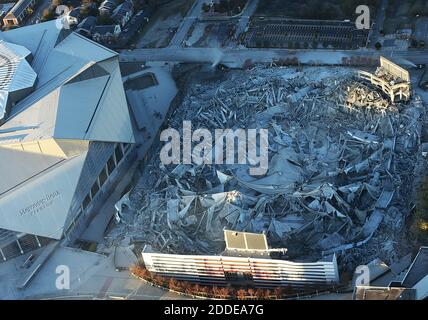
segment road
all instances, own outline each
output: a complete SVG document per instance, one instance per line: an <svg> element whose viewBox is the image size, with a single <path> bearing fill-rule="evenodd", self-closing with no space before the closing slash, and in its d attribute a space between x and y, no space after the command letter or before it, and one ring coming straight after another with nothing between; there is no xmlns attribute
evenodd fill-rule
<svg viewBox="0 0 428 320"><path fill-rule="evenodd" d="M184 17L182 22L179 28L172 39L171 40L169 46L172 47L180 47L183 42L185 39L187 34L194 22L198 19L202 9L202 6L205 1L206 0L195 0L195 1L186 17Z"/></svg>
<svg viewBox="0 0 428 320"><path fill-rule="evenodd" d="M310 50L300 50L292 52L287 49L265 49L243 48L174 48L169 47L157 49L139 49L131 51L124 51L120 53L120 62L128 62L167 61L189 63L222 63L234 67L238 67L243 65L245 61L250 60L255 63L269 63L276 59L297 57L301 63L336 64L340 64L343 57L376 57L381 55L399 60L407 60L416 63L428 63L428 52L423 50L415 51L410 50L402 51L391 51L361 50L356 51Z"/></svg>
<svg viewBox="0 0 428 320"><path fill-rule="evenodd" d="M235 39L238 39L239 37L245 30L246 29L250 19L255 12L257 8L259 1L260 0L248 0L248 2L244 9L242 13L235 32Z"/></svg>
<svg viewBox="0 0 428 320"><path fill-rule="evenodd" d="M138 49L131 51L124 51L120 52L120 62L128 62L167 61L189 63L210 63L214 64L221 63L233 67L241 67L247 60L256 63L269 63L276 59L280 59L297 57L301 63L334 64L341 64L342 57L377 57L381 55L394 58L406 62L406 60L416 64L421 63L428 63L428 52L421 50L417 51L407 50L386 51L388 50L377 51L373 49L364 49L352 51L348 50L339 51L327 50L303 50L291 51L287 49L262 49L239 47L241 48L185 48L181 46L191 26L198 20L203 4L205 0L195 0L194 4L182 22L179 28L171 41L169 46L165 48L151 49ZM235 35L238 36L244 31L256 9L258 4L258 0L249 0L249 2L240 16ZM382 0L371 37L373 46L379 37L381 27L385 18L385 11L388 4L388 0Z"/></svg>
<svg viewBox="0 0 428 320"><path fill-rule="evenodd" d="M415 34L416 40L421 41L425 41L425 46L428 46L428 17L421 17L417 19L415 26Z"/></svg>
<svg viewBox="0 0 428 320"><path fill-rule="evenodd" d="M371 31L370 40L370 48L374 48L377 41L378 43L378 40L380 36L380 32L383 28L383 26L385 18L385 12L388 5L388 0L382 0L379 6L378 11L376 18L376 20Z"/></svg>

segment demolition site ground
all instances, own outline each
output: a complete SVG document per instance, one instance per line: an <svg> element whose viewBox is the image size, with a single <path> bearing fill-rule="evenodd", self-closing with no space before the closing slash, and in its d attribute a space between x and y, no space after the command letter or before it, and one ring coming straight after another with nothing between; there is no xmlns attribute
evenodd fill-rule
<svg viewBox="0 0 428 320"><path fill-rule="evenodd" d="M379 258L388 264L408 253L412 247L408 240L406 223L414 208L416 179L424 169L422 164L421 138L426 115L423 101L415 93L410 101L393 105L380 91L357 77L357 69L339 67L297 67L256 66L251 69L225 71L201 69L192 71L165 126L181 130L184 119L191 121L193 130L204 128L214 133L214 129L261 128L269 130L269 170L264 176L250 176L247 165L162 165L159 154L164 142L160 143L142 166L142 176L130 195L129 208L123 211L121 222L108 235L107 242L128 238L133 244L149 244L160 252L187 254L218 254L224 249L223 228L252 232L265 232L272 247L288 247L288 258L295 261L312 261L336 252L341 271L352 273L355 267Z"/></svg>

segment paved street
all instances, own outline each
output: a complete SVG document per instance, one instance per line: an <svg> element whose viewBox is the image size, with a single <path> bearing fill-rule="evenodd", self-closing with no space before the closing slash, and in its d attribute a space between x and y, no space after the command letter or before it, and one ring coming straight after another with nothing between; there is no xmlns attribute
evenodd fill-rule
<svg viewBox="0 0 428 320"><path fill-rule="evenodd" d="M257 8L259 1L260 0L247 0L249 1L247 5L242 13L235 32L235 37L237 40L239 36L245 31L250 20L250 19L255 12Z"/></svg>
<svg viewBox="0 0 428 320"><path fill-rule="evenodd" d="M370 48L374 48L377 41L378 43L380 36L380 32L383 28L383 26L385 18L385 12L388 5L388 0L381 0L376 17L376 21L374 23L372 31L371 29L370 40Z"/></svg>
<svg viewBox="0 0 428 320"><path fill-rule="evenodd" d="M192 63L211 63L220 62L228 65L237 67L242 66L245 61L250 60L253 62L268 63L275 59L291 57L297 57L301 63L340 64L343 57L376 57L381 55L398 59L403 59L408 60L414 63L428 63L428 52L423 50L415 51L387 51L365 50L352 51L312 50L302 50L291 52L287 49L259 49L237 48L174 48L168 47L157 49L141 49L130 51L124 51L120 53L120 59L122 62L145 61L170 61Z"/></svg>
<svg viewBox="0 0 428 320"><path fill-rule="evenodd" d="M418 18L415 24L415 34L416 40L421 41L419 40L425 41L425 45L428 46L428 17L420 17L422 18Z"/></svg>
<svg viewBox="0 0 428 320"><path fill-rule="evenodd" d="M188 16L184 17L183 21L171 41L169 45L170 46L175 47L179 47L185 39L188 32L193 24L198 18L202 9L202 6L205 1L206 0L195 0L195 2L192 7L189 11Z"/></svg>
<svg viewBox="0 0 428 320"><path fill-rule="evenodd" d="M25 290L18 291L15 287L16 279L12 279L6 283L6 287L0 289L1 296L5 299L90 299L111 299L124 300L128 299L133 300L138 299L153 300L182 299L183 297L150 285L134 277L127 271L118 272L115 268L112 253L107 257L99 254L61 247L54 254L46 263L34 279ZM59 290L55 287L55 282L58 275L55 270L58 265L65 265L69 267L71 281L69 289ZM19 264L15 267L9 261L10 269L16 268L16 273L19 274ZM129 260L129 264L134 263Z"/></svg>

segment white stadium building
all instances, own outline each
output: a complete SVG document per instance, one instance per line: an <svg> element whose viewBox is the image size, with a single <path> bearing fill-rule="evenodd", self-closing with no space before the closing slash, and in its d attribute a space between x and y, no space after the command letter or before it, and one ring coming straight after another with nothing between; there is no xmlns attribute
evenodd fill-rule
<svg viewBox="0 0 428 320"><path fill-rule="evenodd" d="M109 192L132 163L136 156L133 128L120 73L117 53L74 33L58 29L54 21L0 33L0 261L10 258L17 252L23 253L46 243L53 239L75 239L84 230L94 211L106 198Z"/></svg>
<svg viewBox="0 0 428 320"><path fill-rule="evenodd" d="M340 282L337 262L335 254L325 257L319 261L290 261L285 259L287 249L283 248L271 249L268 245L266 235L253 233L224 230L224 238L227 247L220 255L191 255L169 254L155 252L150 245L146 245L143 250L142 255L145 267L150 272L166 277L173 277L180 280L210 285L225 286L230 284L263 288L274 288L288 286L302 290L314 290L330 288Z"/></svg>

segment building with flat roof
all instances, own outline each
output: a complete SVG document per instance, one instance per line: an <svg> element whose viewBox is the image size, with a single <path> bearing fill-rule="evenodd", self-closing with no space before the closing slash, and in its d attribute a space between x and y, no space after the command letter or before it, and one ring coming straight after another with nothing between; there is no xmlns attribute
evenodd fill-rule
<svg viewBox="0 0 428 320"><path fill-rule="evenodd" d="M136 157L135 139L118 63L118 54L78 34L56 28L55 21L47 22L0 33L0 59L5 60L0 68L1 78L0 88L2 95L0 106L3 122L0 127L0 261L11 257L15 251L23 253L21 239L31 237L27 242L42 246L42 239L66 239L70 241L77 239L98 208L102 205L121 176L128 170Z"/></svg>
<svg viewBox="0 0 428 320"><path fill-rule="evenodd" d="M226 250L219 255L184 255L155 253L150 246L145 246L142 255L146 268L151 272L161 275L191 282L215 285L224 285L233 284L243 286L247 285L264 288L274 288L284 286L290 286L294 288L305 290L312 289L320 289L330 287L339 282L339 276L336 258L334 254L316 262L295 262L284 259L287 250L283 248L275 249L268 248L266 235L252 233L224 230L224 237L226 244Z"/></svg>

